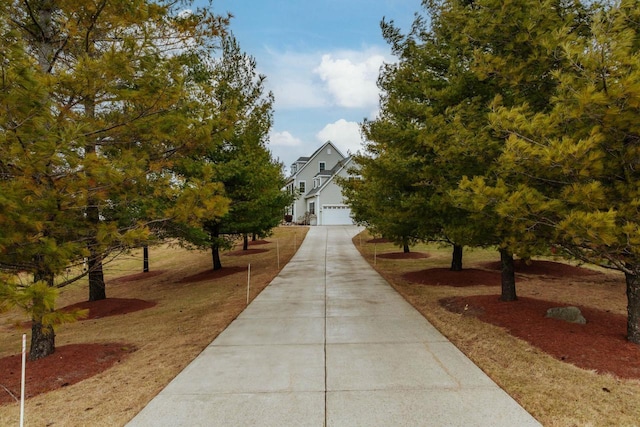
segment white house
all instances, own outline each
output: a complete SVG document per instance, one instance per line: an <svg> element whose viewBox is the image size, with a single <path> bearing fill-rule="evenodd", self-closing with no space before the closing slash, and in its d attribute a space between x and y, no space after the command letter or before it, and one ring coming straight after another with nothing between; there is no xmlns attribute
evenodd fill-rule
<svg viewBox="0 0 640 427"><path fill-rule="evenodd" d="M335 176L348 177L347 170L351 163L351 157L346 157L334 146L332 142L328 141L319 148L309 157L301 157L291 165L291 175L287 182L287 189L292 192L298 191L299 196L288 210L288 214L292 215L293 221L302 222L308 219L311 225L344 225L353 224L350 208L344 202L341 188L335 181Z"/></svg>

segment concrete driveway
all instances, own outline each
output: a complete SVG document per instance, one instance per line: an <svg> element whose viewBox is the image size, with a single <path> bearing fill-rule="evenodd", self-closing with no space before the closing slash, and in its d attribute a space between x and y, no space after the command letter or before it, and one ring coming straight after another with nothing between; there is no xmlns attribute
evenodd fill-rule
<svg viewBox="0 0 640 427"><path fill-rule="evenodd" d="M312 227L294 258L248 308L130 422L130 426L522 426L539 426L534 419L434 328L364 261L350 241L357 227Z"/></svg>

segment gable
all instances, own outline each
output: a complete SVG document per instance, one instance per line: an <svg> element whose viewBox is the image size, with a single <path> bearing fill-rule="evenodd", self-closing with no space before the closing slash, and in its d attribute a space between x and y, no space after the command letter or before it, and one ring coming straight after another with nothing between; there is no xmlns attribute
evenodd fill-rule
<svg viewBox="0 0 640 427"><path fill-rule="evenodd" d="M303 157L294 163L296 171L293 175L297 180L311 180L315 175L321 171L321 164L324 164L324 170L330 170L339 162L345 158L342 154L331 141L328 141L315 151L310 157L306 158ZM300 164L302 159L307 159L304 164Z"/></svg>
<svg viewBox="0 0 640 427"><path fill-rule="evenodd" d="M331 171L331 175L327 177L323 177L323 181L322 185L308 192L305 196L305 198L312 197L321 193L330 193L335 198L337 197L342 198L342 188L336 183L334 178L337 176L348 178L348 170L352 163L352 157L349 157L339 162Z"/></svg>

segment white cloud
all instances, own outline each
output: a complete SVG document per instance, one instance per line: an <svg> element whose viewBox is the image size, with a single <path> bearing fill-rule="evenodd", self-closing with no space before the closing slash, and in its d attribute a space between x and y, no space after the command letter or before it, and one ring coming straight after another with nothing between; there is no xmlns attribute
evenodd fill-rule
<svg viewBox="0 0 640 427"><path fill-rule="evenodd" d="M263 64L269 87L274 93L276 101L275 107L284 109L340 107L347 108L364 108L370 111L378 107L379 91L376 84L380 68L384 61L390 62L391 58L384 56L379 48L368 48L361 51L349 50L304 53L287 51L283 52L268 50L269 59L267 63Z"/></svg>
<svg viewBox="0 0 640 427"><path fill-rule="evenodd" d="M301 145L302 141L298 138L294 137L290 132L286 131L280 132L271 132L269 140L269 145L274 146L289 147L293 147Z"/></svg>
<svg viewBox="0 0 640 427"><path fill-rule="evenodd" d="M330 139L344 154L350 153L354 154L362 148L361 144L362 140L360 132L360 125L355 122L349 122L343 119L341 119L333 123L327 124L316 136L319 142L323 143Z"/></svg>
<svg viewBox="0 0 640 427"><path fill-rule="evenodd" d="M267 76L267 82L275 97L275 108L289 109L304 108L322 108L329 106L330 100L312 70L317 66L318 58L317 54L290 52L279 52L268 50L269 60L264 71Z"/></svg>
<svg viewBox="0 0 640 427"><path fill-rule="evenodd" d="M384 56L373 51L361 52L350 51L334 54L326 54L322 56L321 63L314 71L321 79L334 102L339 106L349 108L372 108L378 104L379 90L376 84L381 66L385 60Z"/></svg>

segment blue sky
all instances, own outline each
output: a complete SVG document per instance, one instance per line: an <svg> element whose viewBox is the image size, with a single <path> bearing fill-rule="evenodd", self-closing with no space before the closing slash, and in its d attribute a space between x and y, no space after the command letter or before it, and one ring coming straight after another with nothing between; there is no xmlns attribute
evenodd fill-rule
<svg viewBox="0 0 640 427"><path fill-rule="evenodd" d="M288 166L300 156L309 155L326 140L332 140L345 155L361 148L359 125L365 118L374 118L378 109L378 91L376 84L379 69L383 62L393 62L389 47L382 38L379 24L383 17L392 20L406 32L409 28L415 13L420 11L420 0L213 0L213 11L218 14L229 12L234 15L230 28L244 51L256 58L259 72L267 76L267 88L275 95L274 120L269 146L274 156ZM197 0L202 6L208 1Z"/></svg>

